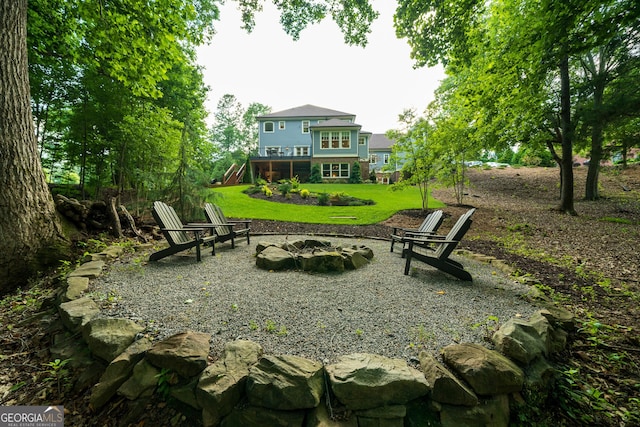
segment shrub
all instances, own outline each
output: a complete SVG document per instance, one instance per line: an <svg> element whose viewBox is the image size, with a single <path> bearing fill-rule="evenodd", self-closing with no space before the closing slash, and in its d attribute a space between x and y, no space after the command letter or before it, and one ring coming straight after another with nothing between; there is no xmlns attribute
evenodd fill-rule
<svg viewBox="0 0 640 427"><path fill-rule="evenodd" d="M272 197L273 194L271 189L266 185L265 184L262 188L263 193L268 197Z"/></svg>
<svg viewBox="0 0 640 427"><path fill-rule="evenodd" d="M307 189L303 189L299 191L301 192L299 193L301 198L306 199L310 196L310 191Z"/></svg>
<svg viewBox="0 0 640 427"><path fill-rule="evenodd" d="M311 170L311 174L309 178L309 182L312 183L321 183L322 181L322 177L320 165L316 163L312 166Z"/></svg>
<svg viewBox="0 0 640 427"><path fill-rule="evenodd" d="M283 196L287 196L287 195L290 191L292 187L292 186L289 182L285 182L278 185L278 191L280 191Z"/></svg>
<svg viewBox="0 0 640 427"><path fill-rule="evenodd" d="M317 199L318 197L318 204L321 206L328 206L330 197L329 194L325 193L319 193Z"/></svg>

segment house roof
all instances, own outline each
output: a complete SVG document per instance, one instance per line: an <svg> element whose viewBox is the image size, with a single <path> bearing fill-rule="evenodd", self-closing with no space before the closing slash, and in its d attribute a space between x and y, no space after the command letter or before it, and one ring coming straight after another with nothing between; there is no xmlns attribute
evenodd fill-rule
<svg viewBox="0 0 640 427"><path fill-rule="evenodd" d="M308 104L305 105L260 116L257 116L257 119L280 118L292 118L296 117L305 118L320 118L341 117L355 118L354 114L333 110Z"/></svg>
<svg viewBox="0 0 640 427"><path fill-rule="evenodd" d="M391 140L384 134L372 134L369 143L369 150L391 150L391 147L394 145L395 141Z"/></svg>
<svg viewBox="0 0 640 427"><path fill-rule="evenodd" d="M313 129L320 128L355 128L360 129L362 126L345 120L339 119L334 118L334 119L325 120L320 123L309 126Z"/></svg>

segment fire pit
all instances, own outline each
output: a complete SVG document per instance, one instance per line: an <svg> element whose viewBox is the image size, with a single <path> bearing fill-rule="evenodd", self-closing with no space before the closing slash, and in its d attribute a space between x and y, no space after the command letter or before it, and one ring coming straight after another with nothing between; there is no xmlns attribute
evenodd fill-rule
<svg viewBox="0 0 640 427"><path fill-rule="evenodd" d="M350 245L346 247L333 245L330 241L313 239L286 241L281 243L259 242L256 248L256 267L267 270L300 270L314 272L340 272L359 268L369 263L373 256L373 250L363 245Z"/></svg>

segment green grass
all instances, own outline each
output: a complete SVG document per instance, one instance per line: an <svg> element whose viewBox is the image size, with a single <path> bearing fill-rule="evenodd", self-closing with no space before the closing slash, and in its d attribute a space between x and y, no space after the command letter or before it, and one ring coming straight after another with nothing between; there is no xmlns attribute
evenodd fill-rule
<svg viewBox="0 0 640 427"><path fill-rule="evenodd" d="M389 186L383 185L349 184L304 184L299 187L309 189L312 193L329 193L342 192L357 198L374 200L376 204L368 206L311 206L272 202L250 197L242 192L249 185L215 188L216 201L228 217L239 218L274 220L293 222L332 224L375 224L387 219L400 210L421 208L421 202L419 190L413 187L398 191L391 191ZM444 207L443 203L429 198L429 208L435 208Z"/></svg>

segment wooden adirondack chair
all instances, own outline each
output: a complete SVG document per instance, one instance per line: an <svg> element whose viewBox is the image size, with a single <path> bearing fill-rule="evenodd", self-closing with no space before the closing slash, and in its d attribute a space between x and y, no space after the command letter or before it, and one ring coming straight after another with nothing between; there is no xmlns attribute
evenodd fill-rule
<svg viewBox="0 0 640 427"><path fill-rule="evenodd" d="M390 252L393 252L395 243L403 243L403 251L406 246L406 242L405 237L426 237L434 234L443 222L443 213L441 210L437 210L427 215L420 226L416 229L410 229L406 228L394 227L391 237L391 243Z"/></svg>
<svg viewBox="0 0 640 427"><path fill-rule="evenodd" d="M214 226L215 238L215 242L220 242L231 241L231 247L235 249L235 241L236 237L246 238L248 244L250 244L250 226L251 220L243 220L231 221L227 219L219 206L209 203L205 203L205 215L210 224Z"/></svg>
<svg viewBox="0 0 640 427"><path fill-rule="evenodd" d="M471 226L472 222L471 217L476 209L471 209L463 215L457 221L446 236L412 237L407 237L407 247L405 251L406 260L404 274L408 275L410 271L411 262L414 258L440 270L466 281L472 281L472 276L464 269L463 265L449 258L449 257Z"/></svg>
<svg viewBox="0 0 640 427"><path fill-rule="evenodd" d="M209 243L213 246L215 243L215 235L208 236L204 236L206 229L210 227L203 225L184 225L179 218L173 207L159 201L155 201L152 210L152 214L162 233L169 244L169 247L156 252L150 255L150 261L156 261L160 259L194 247L196 248L196 257L198 262L201 261L201 250L200 246Z"/></svg>

